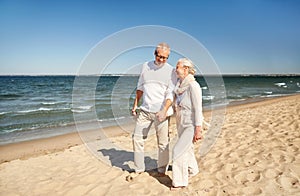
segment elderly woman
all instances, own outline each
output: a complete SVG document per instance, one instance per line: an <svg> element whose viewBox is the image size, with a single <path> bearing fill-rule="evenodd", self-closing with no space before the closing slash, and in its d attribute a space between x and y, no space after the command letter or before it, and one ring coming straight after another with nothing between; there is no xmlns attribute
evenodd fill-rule
<svg viewBox="0 0 300 196"><path fill-rule="evenodd" d="M173 173L173 179L172 186L171 190L179 189L188 186L188 178L197 174L199 171L197 163L194 152L193 143L201 139L201 130L203 118L202 111L202 94L200 86L195 80L194 76L195 72L194 65L189 59L183 58L179 59L176 68L176 72L179 79L175 88L176 102L176 121L178 133L178 140L174 147L173 152L173 163L172 167Z"/></svg>

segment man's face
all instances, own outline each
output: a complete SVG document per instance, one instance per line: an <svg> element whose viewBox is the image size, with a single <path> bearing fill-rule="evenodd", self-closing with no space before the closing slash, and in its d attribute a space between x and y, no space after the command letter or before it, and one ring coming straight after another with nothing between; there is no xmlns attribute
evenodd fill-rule
<svg viewBox="0 0 300 196"><path fill-rule="evenodd" d="M157 65L161 65L167 62L168 56L169 58L170 51L168 50L157 49L155 53L155 61Z"/></svg>

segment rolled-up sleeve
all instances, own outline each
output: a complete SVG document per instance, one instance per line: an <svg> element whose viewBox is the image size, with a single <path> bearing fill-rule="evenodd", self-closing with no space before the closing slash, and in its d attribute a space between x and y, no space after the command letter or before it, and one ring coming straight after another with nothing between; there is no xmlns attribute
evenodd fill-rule
<svg viewBox="0 0 300 196"><path fill-rule="evenodd" d="M172 101L173 101L174 95L174 90L176 83L177 78L176 75L175 69L173 69L171 73L171 79L169 80L165 95L165 97L166 101L168 99Z"/></svg>
<svg viewBox="0 0 300 196"><path fill-rule="evenodd" d="M174 95L174 89L177 81L177 77L176 74L175 69L173 69L171 74L171 78L168 84L168 86L166 92L166 100L168 99L172 101L173 101Z"/></svg>
<svg viewBox="0 0 300 196"><path fill-rule="evenodd" d="M137 90L144 91L143 86L145 82L144 77L144 72L147 66L147 63L145 63L142 65L142 69L138 80L137 86Z"/></svg>

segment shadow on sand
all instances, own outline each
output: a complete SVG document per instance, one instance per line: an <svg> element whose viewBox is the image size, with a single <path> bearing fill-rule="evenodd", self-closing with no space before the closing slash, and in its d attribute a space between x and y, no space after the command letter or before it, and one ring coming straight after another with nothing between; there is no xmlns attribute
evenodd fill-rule
<svg viewBox="0 0 300 196"><path fill-rule="evenodd" d="M102 153L103 157L108 156L112 166L120 168L124 171L128 171L130 173L134 172L134 169L131 168L129 164L134 162L134 153L129 151L114 149L116 148L112 148L110 149L101 149L97 151L101 153ZM145 158L146 172L155 179L162 184L168 187L172 187L171 186L172 181L168 175L164 176L159 176L157 172L157 160L153 159L149 156L145 156Z"/></svg>

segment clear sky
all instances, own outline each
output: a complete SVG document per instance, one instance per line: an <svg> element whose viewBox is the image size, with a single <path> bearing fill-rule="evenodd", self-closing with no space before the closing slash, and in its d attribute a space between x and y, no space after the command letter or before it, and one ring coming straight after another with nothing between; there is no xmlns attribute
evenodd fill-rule
<svg viewBox="0 0 300 196"><path fill-rule="evenodd" d="M62 0L0 0L0 74L76 74L82 61L88 53L95 45L108 36L126 28L143 25L160 25L175 28L192 36L202 43L214 58L223 74L235 73L249 74L254 73L279 73L283 74L300 73L300 0L220 0L170 1L158 0L144 1L139 0L127 1L120 0L98 1L84 0L80 1ZM146 58L154 58L151 52Z"/></svg>

